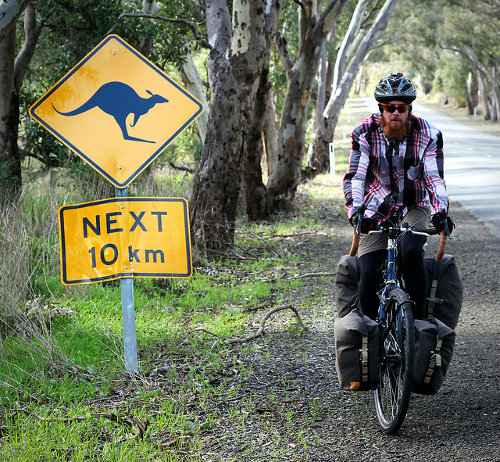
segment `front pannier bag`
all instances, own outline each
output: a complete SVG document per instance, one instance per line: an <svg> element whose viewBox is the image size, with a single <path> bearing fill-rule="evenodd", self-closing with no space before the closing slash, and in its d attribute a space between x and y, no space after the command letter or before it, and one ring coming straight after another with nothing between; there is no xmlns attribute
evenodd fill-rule
<svg viewBox="0 0 500 462"><path fill-rule="evenodd" d="M428 288L427 311L427 317L436 317L452 329L456 328L461 310L463 298L463 285L455 258L451 255L445 254L440 262L436 262L435 258L425 258L425 262L428 274Z"/></svg>
<svg viewBox="0 0 500 462"><path fill-rule="evenodd" d="M377 323L361 313L356 308L342 318L337 318L334 325L334 330L336 354L336 369L341 388L353 391L361 391L373 389L377 386L378 380L379 327Z"/></svg>
<svg viewBox="0 0 500 462"><path fill-rule="evenodd" d="M453 355L453 351L455 342L455 332L445 324L436 318L429 318L425 320L415 320L415 355L413 392L428 395L433 395L438 392L445 379L446 374Z"/></svg>

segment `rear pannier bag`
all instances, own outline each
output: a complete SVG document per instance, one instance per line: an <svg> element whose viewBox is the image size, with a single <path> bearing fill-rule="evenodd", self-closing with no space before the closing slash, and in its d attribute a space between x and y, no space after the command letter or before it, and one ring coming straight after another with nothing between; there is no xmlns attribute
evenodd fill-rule
<svg viewBox="0 0 500 462"><path fill-rule="evenodd" d="M357 306L358 292L358 285L360 277L360 270L359 261L357 256L352 257L348 255L343 255L337 265L335 282L337 289L337 317L341 318L345 316Z"/></svg>
<svg viewBox="0 0 500 462"><path fill-rule="evenodd" d="M455 258L451 255L445 254L439 263L433 258L425 258L425 263L428 274L428 288L427 311L427 317L436 317L452 329L456 328L463 301L463 285Z"/></svg>
<svg viewBox="0 0 500 462"><path fill-rule="evenodd" d="M428 395L433 395L437 393L444 381L450 362L452 358L455 340L455 332L445 324L436 318L429 318L425 320L415 320L415 352L414 375L413 392Z"/></svg>
<svg viewBox="0 0 500 462"><path fill-rule="evenodd" d="M354 308L350 313L341 318L337 318L334 325L334 330L336 354L336 369L340 385L343 390L360 391L376 388L378 380L379 329L377 323Z"/></svg>

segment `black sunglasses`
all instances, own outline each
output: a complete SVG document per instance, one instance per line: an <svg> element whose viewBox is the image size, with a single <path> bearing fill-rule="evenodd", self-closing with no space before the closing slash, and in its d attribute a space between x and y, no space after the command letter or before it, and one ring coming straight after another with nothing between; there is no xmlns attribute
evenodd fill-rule
<svg viewBox="0 0 500 462"><path fill-rule="evenodd" d="M394 105L386 103L379 103L379 108L381 112L384 111L388 111L389 113L393 113L397 110L400 114L404 113L411 109L411 104Z"/></svg>

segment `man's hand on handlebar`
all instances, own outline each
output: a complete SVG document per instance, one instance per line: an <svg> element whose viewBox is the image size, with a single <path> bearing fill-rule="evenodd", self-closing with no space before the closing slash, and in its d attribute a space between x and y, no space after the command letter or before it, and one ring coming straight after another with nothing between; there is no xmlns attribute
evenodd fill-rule
<svg viewBox="0 0 500 462"><path fill-rule="evenodd" d="M361 217L361 224L359 224L359 216L356 210L349 220L354 229L358 232L365 234L372 230L378 229L378 221L373 218L367 218Z"/></svg>
<svg viewBox="0 0 500 462"><path fill-rule="evenodd" d="M433 215L431 219L433 225L439 233L444 230L447 236L449 237L455 227L455 225L451 218L447 216L446 210L442 210L442 211Z"/></svg>

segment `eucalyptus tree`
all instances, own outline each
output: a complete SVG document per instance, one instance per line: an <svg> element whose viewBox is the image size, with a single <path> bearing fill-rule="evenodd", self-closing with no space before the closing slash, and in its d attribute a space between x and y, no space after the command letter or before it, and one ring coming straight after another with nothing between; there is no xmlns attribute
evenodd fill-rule
<svg viewBox="0 0 500 462"><path fill-rule="evenodd" d="M371 0L360 0L357 5L352 15L348 29L344 36L335 59L334 72L330 95L322 113L317 116L313 153L310 163L315 173L322 173L329 170L329 145L333 140L335 129L342 109L348 97L355 78L361 65L367 56L382 31L386 28L393 9L396 4L396 0L386 0L380 9L369 9ZM372 13L376 13L375 19L370 21ZM318 110L323 109L319 105Z"/></svg>
<svg viewBox="0 0 500 462"><path fill-rule="evenodd" d="M29 0L4 2L0 4L0 136L0 200L6 200L11 199L17 195L21 186L21 158L17 144L19 119L19 96L20 90L28 64L33 54L41 29L40 25L36 23L35 9ZM22 48L16 56L16 25L19 18L25 10L25 38Z"/></svg>
<svg viewBox="0 0 500 462"><path fill-rule="evenodd" d="M251 125L257 91L260 84L262 70L266 68L273 36L275 32L282 6L280 0L232 0L232 18L226 0L204 0L208 38L211 48L208 59L208 71L211 96L207 135L205 141L192 192L190 213L194 243L201 251L213 256L219 255L233 245L235 220L243 167L245 165L249 130Z"/></svg>
<svg viewBox="0 0 500 462"><path fill-rule="evenodd" d="M449 99L461 105L467 105L471 114L479 104L485 119L494 120L498 117L499 95L500 86L499 79L500 48L498 38L500 34L500 3L496 0L445 0L441 2L426 0L419 2L403 0L398 3L388 30L390 34L390 45L385 47L385 59L390 60L397 59L405 64L407 71L418 79L421 92L440 91ZM405 28L396 27L404 21ZM382 36L389 44L389 37Z"/></svg>
<svg viewBox="0 0 500 462"><path fill-rule="evenodd" d="M271 170L267 185L268 200L276 207L280 208L291 201L301 180L301 169L306 149L305 145L307 124L309 120L309 113L314 81L319 65L322 47L348 1L344 0L330 0L325 2L312 0L298 2L298 42L295 55L287 45L287 39L282 33L278 34L276 42L287 76L287 85L280 120L280 131L281 149Z"/></svg>

